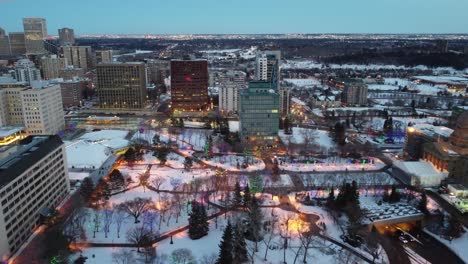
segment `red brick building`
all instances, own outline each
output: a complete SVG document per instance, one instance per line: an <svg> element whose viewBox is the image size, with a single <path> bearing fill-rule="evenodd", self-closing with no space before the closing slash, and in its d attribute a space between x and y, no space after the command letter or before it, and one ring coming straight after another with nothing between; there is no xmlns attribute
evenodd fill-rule
<svg viewBox="0 0 468 264"><path fill-rule="evenodd" d="M209 78L208 71L208 64L206 60L171 60L171 90L172 112L197 112L206 110L209 108L208 85Z"/></svg>

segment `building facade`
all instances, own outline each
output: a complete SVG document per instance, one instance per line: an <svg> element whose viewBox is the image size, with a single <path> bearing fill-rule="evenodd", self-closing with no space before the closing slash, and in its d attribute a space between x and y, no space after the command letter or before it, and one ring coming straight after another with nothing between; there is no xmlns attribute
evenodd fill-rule
<svg viewBox="0 0 468 264"><path fill-rule="evenodd" d="M368 87L365 83L360 80L354 79L350 79L345 82L345 86L344 88L342 102L348 105L353 105L360 106L367 105L368 91Z"/></svg>
<svg viewBox="0 0 468 264"><path fill-rule="evenodd" d="M0 55L9 55L11 54L9 38L6 34L4 30L0 27Z"/></svg>
<svg viewBox="0 0 468 264"><path fill-rule="evenodd" d="M66 47L62 47L63 51L64 57L67 61L68 65L72 65L77 68L81 68L86 72L93 68L93 61L92 50L90 46L64 46Z"/></svg>
<svg viewBox="0 0 468 264"><path fill-rule="evenodd" d="M40 61L40 65L42 73L42 75L46 81L47 80L52 79L59 78L59 74L60 70L63 70L67 65L67 61L65 58L61 58L56 55L48 55L50 56L45 56L41 57Z"/></svg>
<svg viewBox="0 0 468 264"><path fill-rule="evenodd" d="M60 28L62 29L58 29L59 38L59 42L60 46L71 46L75 44L75 39L74 30L70 28Z"/></svg>
<svg viewBox="0 0 468 264"><path fill-rule="evenodd" d="M160 86L164 85L164 81L170 74L170 61L166 60L152 60L147 60L146 64L148 68L147 75L148 73L148 81L149 83L153 83Z"/></svg>
<svg viewBox="0 0 468 264"><path fill-rule="evenodd" d="M11 54L15 55L24 54L26 53L25 34L22 32L10 32L9 34L10 48Z"/></svg>
<svg viewBox="0 0 468 264"><path fill-rule="evenodd" d="M144 63L135 62L133 63L119 63L99 64L97 67L97 92L99 99L99 104L101 108L134 109L143 108L145 105L147 92L146 87L146 72Z"/></svg>
<svg viewBox="0 0 468 264"><path fill-rule="evenodd" d="M20 82L24 82L30 85L32 81L41 80L41 74L39 69L37 69L34 63L28 59L21 59L16 62L15 63L15 76L16 80Z"/></svg>
<svg viewBox="0 0 468 264"><path fill-rule="evenodd" d="M70 186L66 162L65 147L59 136L31 136L21 140L19 144L12 145L2 148L0 155L0 191L1 195L0 226L0 254L5 260L15 253L41 223L41 212L45 209L54 209L67 196L70 190Z"/></svg>
<svg viewBox="0 0 468 264"><path fill-rule="evenodd" d="M83 98L83 92L87 89L88 81L84 80L76 79L74 80L68 80L60 82L59 83L61 89L61 93L63 108L65 108L75 106L81 106Z"/></svg>
<svg viewBox="0 0 468 264"><path fill-rule="evenodd" d="M241 71L227 71L219 74L219 84L220 88L219 95L219 110L226 114L233 113L237 113L239 108L240 98L240 91L246 88L246 73Z"/></svg>
<svg viewBox="0 0 468 264"><path fill-rule="evenodd" d="M95 53L96 58L96 62L97 64L102 63L110 63L112 62L112 58L113 54L112 50L97 50Z"/></svg>
<svg viewBox="0 0 468 264"><path fill-rule="evenodd" d="M47 36L46 20L42 18L23 18L23 23L25 39L26 51L27 54L41 54L46 53L44 42L44 40Z"/></svg>
<svg viewBox="0 0 468 264"><path fill-rule="evenodd" d="M276 50L274 51L258 51L256 54L256 58L255 79L257 80L271 82L273 82L277 85L274 89L278 91L280 86L280 71L281 55L281 51ZM277 80L273 80L274 77Z"/></svg>
<svg viewBox="0 0 468 264"><path fill-rule="evenodd" d="M59 78L63 78L65 80L72 80L77 77L81 78L85 76L85 73L83 69L82 68L78 68L68 65L63 69L59 70Z"/></svg>
<svg viewBox="0 0 468 264"><path fill-rule="evenodd" d="M171 60L171 95L172 111L176 113L179 112L200 112L209 109L208 84L208 62L205 60Z"/></svg>
<svg viewBox="0 0 468 264"><path fill-rule="evenodd" d="M256 81L254 82L250 82L247 89L241 91L240 107L239 111L240 119L240 136L243 141L258 140L264 140L271 141L277 138L279 126L279 94L274 90L274 86L271 82Z"/></svg>

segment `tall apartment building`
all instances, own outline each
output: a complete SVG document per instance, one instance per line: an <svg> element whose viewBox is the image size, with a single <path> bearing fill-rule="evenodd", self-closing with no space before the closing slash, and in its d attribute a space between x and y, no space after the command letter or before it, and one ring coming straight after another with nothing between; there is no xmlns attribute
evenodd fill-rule
<svg viewBox="0 0 468 264"><path fill-rule="evenodd" d="M34 63L28 59L19 59L15 64L15 78L20 82L26 82L27 84L31 84L31 82L37 80L41 80L41 74L39 69L37 69Z"/></svg>
<svg viewBox="0 0 468 264"><path fill-rule="evenodd" d="M142 108L145 106L147 92L146 87L146 73L145 64L141 62L133 62L129 63L117 63L99 64L97 67L97 92L99 99L100 108L117 108L121 109Z"/></svg>
<svg viewBox="0 0 468 264"><path fill-rule="evenodd" d="M275 82L276 86L275 90L279 90L280 84L279 80L280 78L280 73L281 51L258 51L256 55L256 59L255 78L257 80L271 82ZM274 77L277 80L273 80Z"/></svg>
<svg viewBox="0 0 468 264"><path fill-rule="evenodd" d="M208 62L205 60L171 60L171 96L172 110L175 112L192 112L203 111L209 109L208 84Z"/></svg>
<svg viewBox="0 0 468 264"><path fill-rule="evenodd" d="M112 57L113 53L112 50L97 50L95 53L96 58L96 62L97 64L102 63L111 63L112 61Z"/></svg>
<svg viewBox="0 0 468 264"><path fill-rule="evenodd" d="M241 91L241 96L239 113L240 117L240 133L241 139L245 141L254 140L274 141L278 134L279 124L279 94L275 90L275 86L273 83L262 81L256 81L254 82L249 82L248 88Z"/></svg>
<svg viewBox="0 0 468 264"><path fill-rule="evenodd" d="M59 86L60 84L63 108L65 108L75 106L80 106L82 103L83 96L83 92L87 89L88 81L83 79L76 78L73 80L66 80L58 82Z"/></svg>
<svg viewBox="0 0 468 264"><path fill-rule="evenodd" d="M24 54L26 53L26 49L25 34L22 32L10 32L9 35L10 46L11 54L15 55Z"/></svg>
<svg viewBox="0 0 468 264"><path fill-rule="evenodd" d="M343 93L342 101L348 105L367 105L368 90L368 86L361 80L357 79L348 79L344 81L344 85L345 85Z"/></svg>
<svg viewBox="0 0 468 264"><path fill-rule="evenodd" d="M67 66L67 61L65 58L61 58L56 55L48 55L50 56L45 56L41 57L40 61L40 65L42 72L42 76L47 80L52 79L59 78L59 71L63 69Z"/></svg>
<svg viewBox="0 0 468 264"><path fill-rule="evenodd" d="M74 30L70 28L60 28L62 29L58 29L59 41L60 46L71 46L75 44L75 39Z"/></svg>
<svg viewBox="0 0 468 264"><path fill-rule="evenodd" d="M70 186L66 162L65 147L59 136L30 136L22 140L17 144L3 147L0 151L0 196L1 202L0 209L0 255L5 258L11 257L21 246L41 223L41 211L57 207L70 191Z"/></svg>
<svg viewBox="0 0 468 264"><path fill-rule="evenodd" d="M234 113L238 112L240 99L240 91L246 88L246 73L241 71L230 71L219 74L219 84L220 88L219 97L219 110L226 113Z"/></svg>
<svg viewBox="0 0 468 264"><path fill-rule="evenodd" d="M64 46L63 49L64 58L67 60L68 65L73 65L74 67L81 68L86 72L93 68L93 61L92 50L90 46Z"/></svg>
<svg viewBox="0 0 468 264"><path fill-rule="evenodd" d="M9 55L11 54L9 38L6 34L4 30L0 27L0 55Z"/></svg>
<svg viewBox="0 0 468 264"><path fill-rule="evenodd" d="M148 70L147 72L148 76L148 82L153 83L157 85L163 85L164 83L164 79L170 75L170 61L166 60L157 60L151 59L146 62L146 63Z"/></svg>
<svg viewBox="0 0 468 264"><path fill-rule="evenodd" d="M36 88L27 87L25 88L3 88L0 94L0 101L5 102L6 108L5 119L7 125L23 125L28 134L32 134L51 135L56 134L63 129L65 125L60 86L58 85L51 85L47 83L40 83Z"/></svg>
<svg viewBox="0 0 468 264"><path fill-rule="evenodd" d="M47 33L46 20L42 18L23 18L23 24L25 37L26 51L27 54L42 54L46 52L44 43L44 39L47 37Z"/></svg>
<svg viewBox="0 0 468 264"><path fill-rule="evenodd" d="M283 116L289 115L290 114L291 104L291 89L288 87L280 87L279 91L280 103L279 107L280 113Z"/></svg>

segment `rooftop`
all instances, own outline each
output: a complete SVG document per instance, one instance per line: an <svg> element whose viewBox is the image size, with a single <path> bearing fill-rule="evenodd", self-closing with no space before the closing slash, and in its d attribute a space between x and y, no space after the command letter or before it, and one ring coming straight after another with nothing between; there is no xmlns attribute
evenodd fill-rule
<svg viewBox="0 0 468 264"><path fill-rule="evenodd" d="M24 127L22 126L3 126L5 127L0 127L0 138L4 138L14 134L24 129Z"/></svg>
<svg viewBox="0 0 468 264"><path fill-rule="evenodd" d="M43 135L39 136L30 136L20 141L19 144L6 146L0 150L0 188L6 185L20 175L25 171L33 166L46 155L52 151L60 147L63 143L59 136L55 135L50 136L48 135Z"/></svg>

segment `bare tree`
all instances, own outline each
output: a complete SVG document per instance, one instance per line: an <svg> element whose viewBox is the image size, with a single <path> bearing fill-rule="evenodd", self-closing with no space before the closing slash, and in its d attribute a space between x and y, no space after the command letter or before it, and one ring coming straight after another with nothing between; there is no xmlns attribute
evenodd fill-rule
<svg viewBox="0 0 468 264"><path fill-rule="evenodd" d="M143 247L151 246L154 237L150 230L145 228L142 224L141 226L132 228L131 229L127 231L127 240L131 243L135 244L137 247L137 252L140 252L140 248Z"/></svg>
<svg viewBox="0 0 468 264"><path fill-rule="evenodd" d="M120 233L122 224L127 217L127 215L124 211L118 210L114 213L114 218L117 228L117 235L119 239L120 237ZM115 209L115 206L114 207Z"/></svg>
<svg viewBox="0 0 468 264"><path fill-rule="evenodd" d="M169 194L165 193L162 193L159 197L157 208L160 214L159 227L158 226L159 231L161 228L161 224L166 221L166 215L169 210L171 207L171 202Z"/></svg>
<svg viewBox="0 0 468 264"><path fill-rule="evenodd" d="M139 219L140 215L152 208L153 204L150 198L142 198L138 197L132 200L126 201L118 205L118 210L121 210L134 217L134 219L135 223L139 223Z"/></svg>
<svg viewBox="0 0 468 264"><path fill-rule="evenodd" d="M177 249L172 252L171 256L174 263L183 264L192 264L196 263L196 260L192 253L192 251L186 248L180 248L182 249Z"/></svg>
<svg viewBox="0 0 468 264"><path fill-rule="evenodd" d="M161 185L165 182L166 179L162 176L158 175L155 177L153 177L152 181L152 185L157 189L155 190L160 190Z"/></svg>
<svg viewBox="0 0 468 264"><path fill-rule="evenodd" d="M93 225L93 238L95 238L96 232L99 232L99 230L102 218L101 216L101 212L98 210L94 210L93 213L92 217Z"/></svg>
<svg viewBox="0 0 468 264"><path fill-rule="evenodd" d="M204 255L204 256L200 258L199 263L202 264L215 264L217 260L218 256L217 255L213 253L214 254L208 255Z"/></svg>
<svg viewBox="0 0 468 264"><path fill-rule="evenodd" d="M300 132L303 138L303 146L305 151L307 151L311 146L317 136L317 134L315 130L309 129L301 129L301 132Z"/></svg>
<svg viewBox="0 0 468 264"><path fill-rule="evenodd" d="M154 210L150 210L146 212L145 212L143 216L143 222L147 229L148 227L152 233L153 231L153 229L158 218L158 213Z"/></svg>
<svg viewBox="0 0 468 264"><path fill-rule="evenodd" d="M148 182L150 174L146 172L142 173L141 172L138 176L139 181L139 185L143 187L145 193L146 189L146 188L149 184L149 182Z"/></svg>
<svg viewBox="0 0 468 264"><path fill-rule="evenodd" d="M105 239L106 237L107 239L110 228L111 223L112 225L114 211L112 209L108 208L104 210L103 215L103 219L104 227Z"/></svg>
<svg viewBox="0 0 468 264"><path fill-rule="evenodd" d="M268 251L270 248L271 243L278 234L277 235L276 224L276 219L274 218L270 220L271 224L267 229L264 235L264 239L262 240L265 245L265 248L264 261L267 261L267 257Z"/></svg>
<svg viewBox="0 0 468 264"><path fill-rule="evenodd" d="M126 249L120 250L122 251L112 253L112 262L116 264L131 264L135 262L135 260L132 252Z"/></svg>

